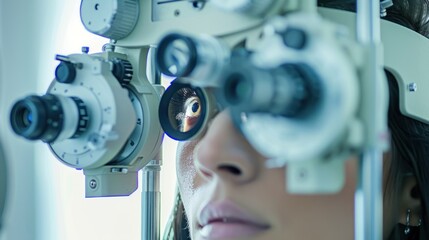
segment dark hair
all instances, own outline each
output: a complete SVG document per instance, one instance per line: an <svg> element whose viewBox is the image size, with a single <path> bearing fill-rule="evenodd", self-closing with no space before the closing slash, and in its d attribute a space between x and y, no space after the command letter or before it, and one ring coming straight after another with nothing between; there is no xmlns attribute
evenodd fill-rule
<svg viewBox="0 0 429 240"><path fill-rule="evenodd" d="M413 229L413 234L404 237L404 226L399 223L388 238L392 240L401 239L429 239L429 188L423 186L429 186L429 146L429 125L401 114L399 106L400 101L399 96L399 89L397 81L391 73L386 71L389 87L389 96L390 94L388 117L388 124L391 134L391 162L384 196L393 198L392 201L397 201L399 196L399 191L402 187L403 176L407 174L411 174L415 176L418 185L413 191L412 197L419 198L421 202L421 226ZM384 19L396 23L413 30L429 38L429 0L393 0L394 5L387 10L387 15ZM355 0L346 2L335 0L319 0L319 5L325 7L341 9L355 12L356 8Z"/></svg>
<svg viewBox="0 0 429 240"><path fill-rule="evenodd" d="M164 233L163 239L166 240L171 240L175 239L182 240L191 240L190 235L188 223L183 204L179 193L177 193L172 214L166 227L166 231Z"/></svg>
<svg viewBox="0 0 429 240"><path fill-rule="evenodd" d="M387 80L388 78L390 100L389 100L388 123L391 133L391 162L388 174L388 180L386 184L385 198L388 197L395 201L399 198L399 190L402 186L402 177L406 174L412 173L415 177L417 181L417 188L413 190L412 197L419 198L421 202L422 213L421 218L421 226L413 228L412 234L404 236L404 226L398 224L389 237L390 240L404 239L429 240L429 147L429 125L401 114L399 107L399 93L398 84L392 73L386 72ZM397 23L413 30L429 38L429 13L429 0L393 0L394 5L388 9L388 14L384 19ZM173 217L175 221L171 222L174 235L174 239L190 239L183 204L178 196L176 206L173 212ZM352 11L356 11L356 5L355 1L336 0L318 0L319 6ZM172 239L168 237L163 239Z"/></svg>
<svg viewBox="0 0 429 240"><path fill-rule="evenodd" d="M394 5L387 9L388 14L384 19L400 24L413 30L427 37L429 36L428 20L429 4L428 0L393 0ZM356 2L353 0L318 0L318 6L339 9L350 11L356 11Z"/></svg>
<svg viewBox="0 0 429 240"><path fill-rule="evenodd" d="M401 238L404 226L398 225L389 239L429 239L428 230L428 215L429 193L428 188L422 186L428 186L429 182L429 164L428 160L429 152L429 125L403 115L400 113L399 104L399 92L398 83L391 73L387 72L386 74L388 78L390 97L390 101L388 115L388 124L390 129L392 141L391 142L391 163L388 175L389 182L387 182L386 191L390 191L395 200L398 198L399 190L402 186L403 176L410 174L414 175L417 181L417 185L411 194L413 198L419 198L421 202L422 214L420 217L422 221L419 228L414 229L414 235L407 238Z"/></svg>

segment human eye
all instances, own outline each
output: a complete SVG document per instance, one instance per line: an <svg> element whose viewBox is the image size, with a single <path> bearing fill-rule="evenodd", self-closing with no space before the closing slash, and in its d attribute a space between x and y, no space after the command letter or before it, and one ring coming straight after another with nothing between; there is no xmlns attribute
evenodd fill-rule
<svg viewBox="0 0 429 240"><path fill-rule="evenodd" d="M186 132L192 129L198 121L199 118L201 114L201 102L199 98L195 96L187 99L184 104L184 115L182 119L181 127L182 131Z"/></svg>
<svg viewBox="0 0 429 240"><path fill-rule="evenodd" d="M164 132L170 137L177 140L182 141L194 139L203 133L208 122L214 115L217 110L216 100L213 93L207 89L192 86L188 84L177 82L173 82L166 90L161 99L159 110L159 119Z"/></svg>

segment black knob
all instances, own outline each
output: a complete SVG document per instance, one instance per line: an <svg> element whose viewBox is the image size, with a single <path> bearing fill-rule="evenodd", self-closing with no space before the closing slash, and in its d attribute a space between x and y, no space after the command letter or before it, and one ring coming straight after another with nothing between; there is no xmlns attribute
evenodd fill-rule
<svg viewBox="0 0 429 240"><path fill-rule="evenodd" d="M308 40L307 38L307 34L301 29L289 27L283 34L283 41L286 46L299 50L304 48L306 45Z"/></svg>
<svg viewBox="0 0 429 240"><path fill-rule="evenodd" d="M74 64L70 62L62 61L61 61L59 65L57 67L55 71L55 76L57 81L63 83L72 83L74 80L76 76L76 70Z"/></svg>
<svg viewBox="0 0 429 240"><path fill-rule="evenodd" d="M112 72L113 74L121 84L122 85L128 84L131 80L133 75L133 70L132 66L130 62L124 59L123 59L116 58L111 61L113 64Z"/></svg>

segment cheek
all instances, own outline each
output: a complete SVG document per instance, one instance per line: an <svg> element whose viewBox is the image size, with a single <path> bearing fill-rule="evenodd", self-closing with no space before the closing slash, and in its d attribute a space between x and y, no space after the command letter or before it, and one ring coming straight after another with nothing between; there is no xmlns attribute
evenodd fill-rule
<svg viewBox="0 0 429 240"><path fill-rule="evenodd" d="M343 191L353 192L353 196L356 189L356 187L358 179L358 167L359 161L357 157L354 157L347 160L346 159L345 166L345 172L346 180L345 185L343 189Z"/></svg>
<svg viewBox="0 0 429 240"><path fill-rule="evenodd" d="M179 190L186 210L189 204L189 200L194 193L197 187L197 177L198 175L195 168L193 161L193 150L197 142L182 142L178 144L176 160L176 166L177 166L176 170L178 182Z"/></svg>

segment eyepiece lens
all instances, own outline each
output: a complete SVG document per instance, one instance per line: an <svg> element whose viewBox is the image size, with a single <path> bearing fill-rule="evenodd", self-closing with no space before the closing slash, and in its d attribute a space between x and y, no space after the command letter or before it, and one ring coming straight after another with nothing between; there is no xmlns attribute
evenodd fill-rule
<svg viewBox="0 0 429 240"><path fill-rule="evenodd" d="M26 128L32 124L33 122L33 114L29 108L24 108L20 111L23 113L17 113L22 116L22 126Z"/></svg>
<svg viewBox="0 0 429 240"><path fill-rule="evenodd" d="M35 139L39 138L44 130L45 126L41 124L46 116L46 110L41 100L41 97L35 96L30 96L26 98L19 101L14 105L12 109L10 118L12 127L15 133L28 139Z"/></svg>
<svg viewBox="0 0 429 240"><path fill-rule="evenodd" d="M246 77L239 73L234 73L230 75L226 81L224 91L225 97L229 104L230 104L234 105L243 102L250 95L252 90L251 87L245 79L245 78Z"/></svg>
<svg viewBox="0 0 429 240"><path fill-rule="evenodd" d="M195 67L196 63L197 53L196 47L194 42L191 38L177 34L171 34L163 38L159 44L156 61L159 68L162 73L169 76L180 77L184 77L188 75L192 72Z"/></svg>
<svg viewBox="0 0 429 240"><path fill-rule="evenodd" d="M10 119L11 126L15 133L30 140L41 140L48 143L55 141L61 133L66 133L61 136L67 138L76 138L86 131L88 124L88 111L83 101L76 97L62 97L58 95L51 94L47 94L43 96L29 96L15 103L11 110ZM63 112L66 108L70 113ZM75 107L76 111L73 111L72 107Z"/></svg>
<svg viewBox="0 0 429 240"><path fill-rule="evenodd" d="M198 132L202 126L204 121L206 111L205 109L206 102L202 93L198 88L194 88L187 84L174 83L166 91L161 100L159 113L161 125L166 133L168 135L172 138L178 140L186 140L190 138Z"/></svg>
<svg viewBox="0 0 429 240"><path fill-rule="evenodd" d="M169 72L176 76L180 75L182 74L189 63L190 59L190 53L189 49L185 43L179 39L170 44L167 48L166 50L166 54L164 56L164 62L165 62L167 67L168 67Z"/></svg>
<svg viewBox="0 0 429 240"><path fill-rule="evenodd" d="M52 95L46 95L44 96L29 96L19 101L13 106L10 117L12 127L16 134L31 140L35 140L40 139L46 142L52 142L61 130L63 113L58 99Z"/></svg>

